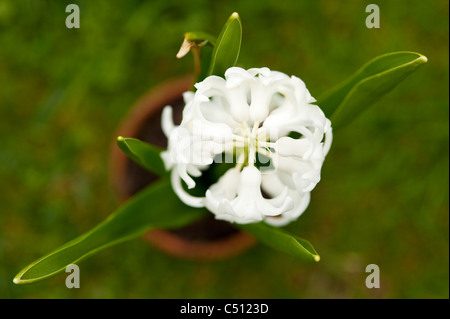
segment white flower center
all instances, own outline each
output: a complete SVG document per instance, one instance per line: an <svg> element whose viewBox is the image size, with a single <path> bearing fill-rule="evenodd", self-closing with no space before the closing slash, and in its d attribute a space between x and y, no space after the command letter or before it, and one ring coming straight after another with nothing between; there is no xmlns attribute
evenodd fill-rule
<svg viewBox="0 0 450 319"><path fill-rule="evenodd" d="M270 154L266 149L271 145L264 138L260 136L259 132L259 123L254 123L254 124L251 130L247 123L243 122L241 125L241 133L233 136L233 145L237 155L239 165L246 164L252 166L255 164L256 158L256 154L259 153L266 155L266 156ZM247 158L247 161L243 160Z"/></svg>

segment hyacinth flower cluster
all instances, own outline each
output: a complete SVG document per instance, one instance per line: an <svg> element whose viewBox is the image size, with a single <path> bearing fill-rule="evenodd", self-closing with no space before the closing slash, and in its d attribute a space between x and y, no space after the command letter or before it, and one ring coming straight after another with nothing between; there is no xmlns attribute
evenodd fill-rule
<svg viewBox="0 0 450 319"><path fill-rule="evenodd" d="M180 58L192 52L195 63L195 79L192 90L184 93L184 105L181 124L174 125L171 106L165 107L162 113L161 126L168 140L168 147L164 150L135 138L118 136L117 146L132 160L159 177L159 181L147 186L121 206L99 225L23 268L14 279L15 284L33 283L65 271L66 267L110 246L139 236L153 228L174 228L183 226L205 217L205 213L214 215L216 219L229 222L252 235L263 244L306 261L320 261L319 255L308 241L288 232L281 227L296 220L307 208L311 199L311 193L321 178L321 170L336 131L349 123L427 61L426 57L418 53L406 51L388 53L372 59L340 84L314 99L300 78L271 70L266 67L246 69L237 64L242 42L242 25L238 14L233 12L218 37L202 32L186 32L181 48L176 56Z"/></svg>
<svg viewBox="0 0 450 319"><path fill-rule="evenodd" d="M167 150L162 153L166 168L171 170L171 180L174 191L185 204L195 207L205 207L219 219L242 224L264 221L274 226L283 226L296 219L304 212L310 200L310 193L319 181L321 168L330 147L332 138L331 123L317 105L311 104L317 101L311 96L303 81L298 78L264 68L244 70L238 67L232 67L226 70L224 78L213 75L194 85L197 91L184 93L185 106L180 126L174 126L172 119L172 109L168 106L164 109L162 117L162 127L169 141ZM225 159L229 162L235 161L236 165L225 172L216 183L210 186L203 197L192 196L182 186L183 181L189 189L195 187L194 177L199 177L215 160L221 162ZM257 160L267 165L256 166Z"/></svg>

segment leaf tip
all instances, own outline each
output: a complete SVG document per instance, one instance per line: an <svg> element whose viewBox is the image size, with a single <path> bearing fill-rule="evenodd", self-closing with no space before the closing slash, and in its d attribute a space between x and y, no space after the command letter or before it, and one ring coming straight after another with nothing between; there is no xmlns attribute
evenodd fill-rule
<svg viewBox="0 0 450 319"><path fill-rule="evenodd" d="M237 12L233 12L231 16L231 18L235 19L239 19L239 14Z"/></svg>
<svg viewBox="0 0 450 319"><path fill-rule="evenodd" d="M319 262L320 260L320 256L318 255L313 255L314 261Z"/></svg>
<svg viewBox="0 0 450 319"><path fill-rule="evenodd" d="M15 278L14 276L13 283L16 284L20 284L21 282L20 278L17 276Z"/></svg>
<svg viewBox="0 0 450 319"><path fill-rule="evenodd" d="M427 63L428 59L426 56L422 55L419 57L420 58L418 59L423 61L423 63Z"/></svg>

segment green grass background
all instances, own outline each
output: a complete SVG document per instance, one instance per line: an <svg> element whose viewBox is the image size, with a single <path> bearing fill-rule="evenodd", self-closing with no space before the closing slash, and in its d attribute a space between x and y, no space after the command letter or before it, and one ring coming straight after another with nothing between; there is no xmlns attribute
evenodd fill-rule
<svg viewBox="0 0 450 319"><path fill-rule="evenodd" d="M381 29L365 28L366 5L374 1L293 1L167 1L88 1L0 0L0 298L449 298L449 180L448 1L377 1L381 14ZM97 224L119 205L108 179L109 149L115 138L114 131L137 99L155 85L167 79L192 72L192 55L178 61L175 57L185 31L204 30L217 35L232 11L240 12L244 33L239 63L247 67L267 67L300 77L305 81L312 95L316 97L343 80L369 59L386 52L408 50L425 54L430 61L351 125L335 134L332 148L323 168L322 180L312 194L312 202L302 217L286 228L311 242L323 259L317 264L304 263L260 245L236 258L215 262L184 261L160 253L139 239L120 244L93 256L81 264L81 289L65 288L65 274L36 284L17 286L12 283L13 276L25 265ZM366 289L365 266L374 263L381 268L381 289ZM81 12L81 29L67 29L65 6L70 3L79 4Z"/></svg>

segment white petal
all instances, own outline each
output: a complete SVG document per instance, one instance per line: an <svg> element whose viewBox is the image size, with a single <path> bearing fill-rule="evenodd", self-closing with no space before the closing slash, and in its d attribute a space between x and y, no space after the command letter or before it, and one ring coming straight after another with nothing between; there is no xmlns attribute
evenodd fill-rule
<svg viewBox="0 0 450 319"><path fill-rule="evenodd" d="M320 169L312 169L307 172L302 174L298 173L297 172L293 174L292 178L296 187L298 191L303 192L310 192L317 184L320 180Z"/></svg>
<svg viewBox="0 0 450 319"><path fill-rule="evenodd" d="M261 193L261 173L255 166L246 166L240 174L236 168L230 170L215 184L206 192L206 207L216 215L216 218L241 223L249 223L263 220L267 216L272 216L281 214L292 209L294 205L293 199L288 196L289 191L286 186L278 195L271 199L264 198ZM237 182L239 176L239 182Z"/></svg>
<svg viewBox="0 0 450 319"><path fill-rule="evenodd" d="M167 138L168 137L169 137L171 133L175 126L173 121L172 108L171 106L165 106L162 112L161 119L161 125L163 132Z"/></svg>
<svg viewBox="0 0 450 319"><path fill-rule="evenodd" d="M200 177L202 175L202 171L200 170L198 166L190 164L186 166L186 169L188 174L194 177Z"/></svg>
<svg viewBox="0 0 450 319"><path fill-rule="evenodd" d="M275 150L279 156L293 156L307 159L313 151L314 146L309 139L295 139L287 137L282 137L276 141L275 146Z"/></svg>
<svg viewBox="0 0 450 319"><path fill-rule="evenodd" d="M196 197L189 194L182 188L180 177L177 170L173 169L171 173L171 181L172 187L174 191L183 203L184 203L189 206L194 207L204 207L204 197Z"/></svg>
<svg viewBox="0 0 450 319"><path fill-rule="evenodd" d="M231 200L235 198L240 177L240 170L235 167L226 171L224 175L220 177L218 181L209 188L209 190L212 196L217 197L223 199Z"/></svg>
<svg viewBox="0 0 450 319"><path fill-rule="evenodd" d="M229 90L230 89L236 88L244 82L251 81L253 80L253 75L252 75L247 71L239 67L230 67L225 73L226 82L226 86Z"/></svg>
<svg viewBox="0 0 450 319"><path fill-rule="evenodd" d="M293 189L289 189L288 196L292 199L294 203L292 208L283 212L283 213L277 216L267 216L265 219L266 222L274 226L283 226L292 221L296 219L304 212L307 207L309 203L310 197L310 193L300 193ZM278 174L264 174L262 181L262 188L265 192L271 196L276 196L282 192L284 185L280 180Z"/></svg>
<svg viewBox="0 0 450 319"><path fill-rule="evenodd" d="M330 149L333 138L332 128L331 127L329 119L327 123L327 128L325 134L325 142L323 148L323 152L325 157L327 155Z"/></svg>
<svg viewBox="0 0 450 319"><path fill-rule="evenodd" d="M183 99L185 103L186 104L187 104L192 101L195 95L194 92L190 91L187 91L183 93Z"/></svg>
<svg viewBox="0 0 450 319"><path fill-rule="evenodd" d="M264 121L269 114L271 94L265 90L265 87L258 86L251 89L251 101L250 108L249 112L250 118L254 123L260 123Z"/></svg>
<svg viewBox="0 0 450 319"><path fill-rule="evenodd" d="M261 68L252 68L248 70L248 73L254 77L255 77L258 75L260 75L266 77L270 77L271 73L271 71L269 68L265 67Z"/></svg>
<svg viewBox="0 0 450 319"><path fill-rule="evenodd" d="M162 152L161 153L160 155L163 161L165 168L167 171L171 169L174 164L172 160L171 159L170 152L167 150Z"/></svg>
<svg viewBox="0 0 450 319"><path fill-rule="evenodd" d="M306 209L309 204L310 200L310 193L305 193L301 195L295 194L291 194L291 197L296 199L295 202L294 208L278 216L274 217L269 216L265 218L265 222L273 226L281 227L286 225L296 220ZM291 192L295 193L294 191Z"/></svg>
<svg viewBox="0 0 450 319"><path fill-rule="evenodd" d="M187 164L178 164L174 170L172 171L177 171L177 175L185 182L189 189L190 189L194 188L196 184L194 180L188 175L187 170Z"/></svg>
<svg viewBox="0 0 450 319"><path fill-rule="evenodd" d="M202 103L198 103L197 109L196 111L197 119L203 119L207 121L215 124L216 123L224 124L228 126L234 126L236 122L235 121L230 113L230 109L225 97L221 96L216 96L209 101Z"/></svg>
<svg viewBox="0 0 450 319"><path fill-rule="evenodd" d="M246 84L242 84L242 85L236 88L229 90L226 95L229 105L229 109L234 121L237 123L247 122L249 115L249 106L247 103L247 94L250 89Z"/></svg>

